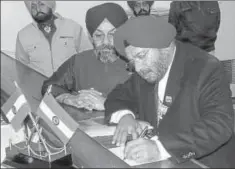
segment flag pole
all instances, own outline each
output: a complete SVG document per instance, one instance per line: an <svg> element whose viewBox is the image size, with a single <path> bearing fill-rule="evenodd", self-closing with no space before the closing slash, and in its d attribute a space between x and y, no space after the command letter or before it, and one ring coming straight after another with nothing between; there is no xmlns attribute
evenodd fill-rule
<svg viewBox="0 0 235 169"><path fill-rule="evenodd" d="M29 112L30 119L31 119L36 130L40 139L42 142L49 156L49 162L51 162L51 156L50 158L51 153L45 142L44 138L42 137L41 133L38 128L37 124L31 112Z"/></svg>

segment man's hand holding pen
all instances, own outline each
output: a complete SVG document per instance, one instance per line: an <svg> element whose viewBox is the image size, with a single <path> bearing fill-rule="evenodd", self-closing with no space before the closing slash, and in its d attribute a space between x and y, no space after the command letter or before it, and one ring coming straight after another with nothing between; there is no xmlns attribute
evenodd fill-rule
<svg viewBox="0 0 235 169"><path fill-rule="evenodd" d="M134 160L137 162L148 162L155 161L159 159L160 159L160 154L159 149L155 141L145 138L149 128L150 129L152 128L146 123L135 120L133 116L130 114L127 115L123 116L120 120L117 126L113 139L113 144L117 144L119 146L125 146L124 153L124 159L129 159ZM127 140L128 136L129 135L133 136L131 140Z"/></svg>

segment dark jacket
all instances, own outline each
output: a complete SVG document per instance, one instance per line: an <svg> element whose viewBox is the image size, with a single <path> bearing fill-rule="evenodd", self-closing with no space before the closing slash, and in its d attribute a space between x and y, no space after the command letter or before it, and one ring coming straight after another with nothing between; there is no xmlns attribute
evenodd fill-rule
<svg viewBox="0 0 235 169"><path fill-rule="evenodd" d="M208 52L215 50L215 42L217 37L217 33L220 25L220 10L219 6L218 1L173 1L170 6L169 18L169 22L176 27L177 33L176 39L185 42L191 43Z"/></svg>
<svg viewBox="0 0 235 169"><path fill-rule="evenodd" d="M233 135L233 117L234 117L230 91L228 81L224 75L224 71L219 60L205 52L190 44L186 44L176 41L176 54L170 72L166 88L164 99L164 104L169 107L167 112L157 129L156 122L157 116L154 99L154 85L148 83L137 74L133 74L131 78L123 84L118 85L108 96L105 105L105 112L106 120L109 121L112 113L122 109L128 109L135 113L138 118L152 124L156 130L160 140L168 152L171 154L172 158L180 162L193 158L199 159L210 167L226 166L231 167L231 161L235 167L234 161L235 153L235 143ZM169 101L169 96L173 99ZM233 156L229 154L234 152ZM229 141L233 137L233 141Z"/></svg>

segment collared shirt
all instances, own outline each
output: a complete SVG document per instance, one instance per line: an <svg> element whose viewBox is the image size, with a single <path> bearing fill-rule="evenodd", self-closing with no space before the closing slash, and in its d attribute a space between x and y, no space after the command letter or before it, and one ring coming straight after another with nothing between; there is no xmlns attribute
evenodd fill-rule
<svg viewBox="0 0 235 169"><path fill-rule="evenodd" d="M46 23L37 24L39 29L40 29L46 38L49 42L49 43L51 46L52 38L57 29L55 25L55 21L57 18L54 14L51 19L51 20Z"/></svg>

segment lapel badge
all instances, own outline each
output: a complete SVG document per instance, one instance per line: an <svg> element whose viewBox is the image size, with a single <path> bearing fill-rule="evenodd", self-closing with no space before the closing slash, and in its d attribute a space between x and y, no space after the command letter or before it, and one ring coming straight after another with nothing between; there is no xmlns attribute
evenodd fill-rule
<svg viewBox="0 0 235 169"><path fill-rule="evenodd" d="M165 100L166 103L170 103L171 105L172 101L172 97L171 96L167 96L166 95Z"/></svg>

